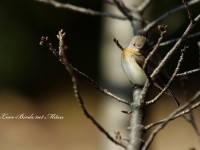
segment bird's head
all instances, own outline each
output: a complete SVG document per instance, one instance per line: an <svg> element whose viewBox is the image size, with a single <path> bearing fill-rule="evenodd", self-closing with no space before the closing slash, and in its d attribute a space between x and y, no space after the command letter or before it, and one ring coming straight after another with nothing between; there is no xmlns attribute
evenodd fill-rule
<svg viewBox="0 0 200 150"><path fill-rule="evenodd" d="M135 49L142 50L147 44L147 38L143 36L137 35L133 37L128 47L128 49Z"/></svg>

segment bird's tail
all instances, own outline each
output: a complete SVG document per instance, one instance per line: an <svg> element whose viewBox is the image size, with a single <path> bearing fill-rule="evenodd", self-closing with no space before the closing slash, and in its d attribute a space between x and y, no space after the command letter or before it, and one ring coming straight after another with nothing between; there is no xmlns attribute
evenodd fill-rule
<svg viewBox="0 0 200 150"><path fill-rule="evenodd" d="M180 107L180 104L178 100L174 95L171 90L168 89L167 92L167 94L171 96L176 103L178 107L179 105Z"/></svg>
<svg viewBox="0 0 200 150"><path fill-rule="evenodd" d="M178 100L174 95L172 91L169 89L167 89L166 91L166 95L167 94L173 98L173 99L176 103L179 108L180 104ZM162 90L164 88L160 88L162 87L158 85L159 84L154 83L155 86Z"/></svg>

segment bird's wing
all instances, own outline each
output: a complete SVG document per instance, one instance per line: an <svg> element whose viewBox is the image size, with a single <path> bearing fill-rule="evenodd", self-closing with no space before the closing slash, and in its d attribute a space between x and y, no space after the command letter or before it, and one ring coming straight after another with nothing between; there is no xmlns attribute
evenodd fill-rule
<svg viewBox="0 0 200 150"><path fill-rule="evenodd" d="M162 71L161 69L161 71L157 77L154 82L156 83L155 85L162 89L166 84L168 80L168 77L166 72L164 68ZM146 68L146 73L150 76L153 72L154 70L157 66L160 61L159 57L155 56L153 56L148 62ZM139 66L142 68L145 60L145 57L142 55L135 57L135 59Z"/></svg>

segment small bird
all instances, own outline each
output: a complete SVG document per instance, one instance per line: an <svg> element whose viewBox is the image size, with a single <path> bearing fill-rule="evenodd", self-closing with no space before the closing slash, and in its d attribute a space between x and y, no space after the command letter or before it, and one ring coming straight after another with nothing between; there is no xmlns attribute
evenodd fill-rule
<svg viewBox="0 0 200 150"><path fill-rule="evenodd" d="M137 35L133 37L130 43L127 48L124 49L121 56L121 62L123 70L130 82L135 86L144 86L147 79L148 79L146 74L144 70L142 69L145 59L148 55L150 51L149 50L148 41L146 37L138 35ZM161 70L160 74L157 77L154 81L154 85L160 89L162 90L164 88L167 83L169 79L165 70ZM151 75L155 68L156 68L160 61L158 54L156 54L152 56L147 65L146 68L148 74ZM178 101L174 95L169 88L166 90L166 94L170 95L174 99L178 106L180 105Z"/></svg>

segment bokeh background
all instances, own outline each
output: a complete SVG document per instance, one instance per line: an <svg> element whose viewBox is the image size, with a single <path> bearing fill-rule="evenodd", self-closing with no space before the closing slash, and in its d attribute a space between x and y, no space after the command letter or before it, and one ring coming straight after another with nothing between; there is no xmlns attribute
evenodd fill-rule
<svg viewBox="0 0 200 150"><path fill-rule="evenodd" d="M0 16L1 20L0 27L0 114L6 113L10 115L27 114L43 115L50 114L57 114L64 117L64 119L46 120L24 120L0 119L0 149L5 150L9 150L13 149L20 150L62 150L71 149L76 150L83 149L88 150L101 149L102 147L100 140L104 137L83 114L75 100L73 93L69 76L63 67L48 49L40 46L39 43L41 36L47 36L56 48L58 45L56 35L61 28L66 32L66 43L68 47L68 57L71 63L77 68L113 91L117 91L115 86L109 84L107 80L102 77L102 67L99 60L102 44L112 43L113 47L117 48L111 39L115 36L122 41L123 46L130 41L124 41L120 36L124 29L119 30L117 34L109 36L106 43L102 42L102 35L104 24L104 20L100 17L89 16L62 9L58 9L48 5L31 0L24 0L12 1L0 0ZM157 148L163 147L164 144L168 145L181 145L181 142L187 149L196 146L200 146L194 132L187 123L180 119L180 121L170 125L162 135L166 139L161 138L157 138ZM90 112L98 119L103 121L102 108L102 95L82 78L79 79L80 86L83 97ZM164 21L168 23L168 38L179 36L189 22L185 12L180 12L169 19ZM182 71L198 67L198 46L192 41L198 41L198 37L188 42L190 48L185 59ZM154 119L164 117L175 108L172 101L163 101L148 109L150 118ZM151 9L146 12L150 12L152 16L147 15L150 19L155 17L176 5L182 3L178 0L171 2L164 0L161 2L153 3ZM100 0L93 1L91 0L64 0L61 2L69 2L79 6L100 10L104 9ZM199 73L189 77L187 84L188 91L190 95L199 89ZM179 81L175 81L173 90L174 89L178 98L183 98L182 90L179 86ZM167 69L171 72L178 56L178 52L170 62ZM156 40L159 34L156 29L148 36L152 41ZM128 84L120 88L127 94L131 95L131 86ZM120 113L121 110L114 110L119 113L119 117L129 119L126 115ZM199 13L198 6L193 8L193 15ZM114 123L111 134L119 128ZM163 56L167 51L162 50ZM199 107L195 114L198 116ZM172 146L171 150L176 148L176 146ZM198 24L195 30L199 28ZM187 143L186 146L182 143ZM183 138L188 136L190 138Z"/></svg>

